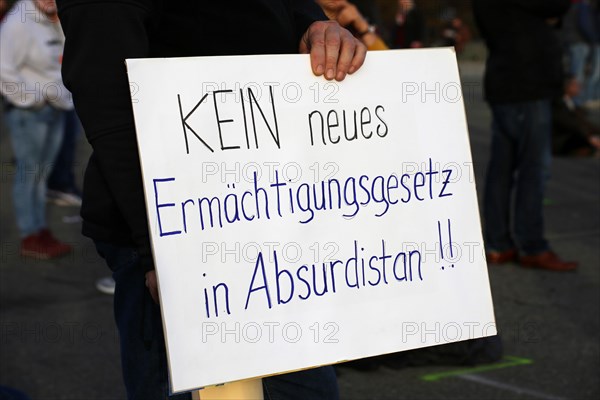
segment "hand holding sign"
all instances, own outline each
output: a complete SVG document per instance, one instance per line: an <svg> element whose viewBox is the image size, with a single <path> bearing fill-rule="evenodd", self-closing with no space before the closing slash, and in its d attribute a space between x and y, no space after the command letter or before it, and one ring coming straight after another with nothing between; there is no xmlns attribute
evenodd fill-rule
<svg viewBox="0 0 600 400"><path fill-rule="evenodd" d="M338 81L343 81L347 73L351 74L358 70L362 65L365 59L367 49L365 45L358 40L347 30L334 21L319 21L312 24L302 37L300 45L300 53L310 53L312 70L315 75L320 76L324 74L326 79L331 80L335 78Z"/></svg>
<svg viewBox="0 0 600 400"><path fill-rule="evenodd" d="M145 275L145 285L148 289L152 298L156 304L159 304L159 299L157 279L155 270L150 270L152 271L148 271Z"/></svg>

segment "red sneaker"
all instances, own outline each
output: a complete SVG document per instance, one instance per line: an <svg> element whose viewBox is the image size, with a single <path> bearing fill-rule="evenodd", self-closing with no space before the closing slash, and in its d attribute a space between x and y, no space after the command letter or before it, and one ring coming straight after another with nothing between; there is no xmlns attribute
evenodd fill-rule
<svg viewBox="0 0 600 400"><path fill-rule="evenodd" d="M71 246L59 241L53 237L49 230L45 229L38 233L25 237L21 242L21 247L20 251L22 256L27 257L44 260L61 256L66 254L73 250Z"/></svg>
<svg viewBox="0 0 600 400"><path fill-rule="evenodd" d="M51 258L51 253L48 249L40 240L39 234L32 234L22 239L20 248L20 252L21 256L27 257L31 257L37 259L47 259Z"/></svg>
<svg viewBox="0 0 600 400"><path fill-rule="evenodd" d="M72 251L72 246L71 246L56 239L48 229L44 229L39 232L39 239L41 243L47 247L51 258L58 257L62 256Z"/></svg>

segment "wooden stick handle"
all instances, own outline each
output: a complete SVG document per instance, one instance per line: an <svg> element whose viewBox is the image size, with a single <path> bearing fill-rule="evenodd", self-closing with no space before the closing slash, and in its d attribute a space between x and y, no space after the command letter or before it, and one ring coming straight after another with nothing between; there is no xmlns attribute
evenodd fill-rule
<svg viewBox="0 0 600 400"><path fill-rule="evenodd" d="M193 393L193 400L263 400L263 392L262 379L259 378L233 382L218 386L212 386Z"/></svg>

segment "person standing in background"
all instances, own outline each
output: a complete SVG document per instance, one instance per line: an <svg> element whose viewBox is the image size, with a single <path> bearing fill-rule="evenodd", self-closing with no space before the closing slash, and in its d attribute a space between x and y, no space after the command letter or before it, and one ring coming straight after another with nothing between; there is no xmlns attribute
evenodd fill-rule
<svg viewBox="0 0 600 400"><path fill-rule="evenodd" d="M554 100L552 105L553 131L553 154L561 156L573 156L577 157L596 156L600 156L600 127L589 118L587 110L583 107L576 106L574 100L581 92L581 86L578 80L569 75L565 81L563 97Z"/></svg>
<svg viewBox="0 0 600 400"><path fill-rule="evenodd" d="M392 30L392 48L420 48L424 46L426 25L425 24L425 19L421 11L417 8L414 0L398 0L398 7L395 19L395 24Z"/></svg>
<svg viewBox="0 0 600 400"><path fill-rule="evenodd" d="M489 50L484 80L485 96L492 112L492 144L486 179L484 199L484 212L487 259L489 263L503 263L518 260L522 266L557 271L569 271L577 268L577 263L563 261L550 249L544 233L543 203L545 184L550 171L551 151L551 99L562 96L562 57L558 39L549 21L558 19L567 12L570 0L474 0L473 7L476 21ZM512 208L513 194L515 202Z"/></svg>
<svg viewBox="0 0 600 400"><path fill-rule="evenodd" d="M568 73L576 78L582 89L580 95L574 98L575 105L581 106L598 99L598 82L600 78L600 28L597 24L598 12L598 3L594 4L589 0L571 0L571 6L563 21L561 35L568 58Z"/></svg>
<svg viewBox="0 0 600 400"><path fill-rule="evenodd" d="M20 250L22 256L45 259L61 256L71 251L71 246L57 240L47 227L45 212L47 181L63 138L64 120L64 111L73 109L71 96L61 81L61 66L64 43L64 36L58 20L55 0L20 0L0 24L0 90L7 104L6 123L9 130L16 163L13 196L16 218L21 237Z"/></svg>
<svg viewBox="0 0 600 400"><path fill-rule="evenodd" d="M592 0L592 23L595 40L591 48L590 67L590 74L588 78L588 83L586 89L586 103L584 104L587 108L594 109L600 109L600 0Z"/></svg>
<svg viewBox="0 0 600 400"><path fill-rule="evenodd" d="M450 46L454 47L457 54L462 53L466 45L471 39L471 34L467 25L459 17L454 17L445 22L441 34L441 46Z"/></svg>

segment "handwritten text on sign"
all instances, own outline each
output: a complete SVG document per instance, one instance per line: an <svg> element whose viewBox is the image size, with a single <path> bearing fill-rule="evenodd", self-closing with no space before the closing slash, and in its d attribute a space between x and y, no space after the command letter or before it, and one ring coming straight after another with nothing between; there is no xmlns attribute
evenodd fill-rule
<svg viewBox="0 0 600 400"><path fill-rule="evenodd" d="M154 253L157 268L173 389L178 391L245 378L272 374L379 354L495 334L494 319L479 224L476 197L461 90L454 53L449 49L370 53L364 68L340 84L312 76L307 56L270 56L127 60Z"/></svg>

